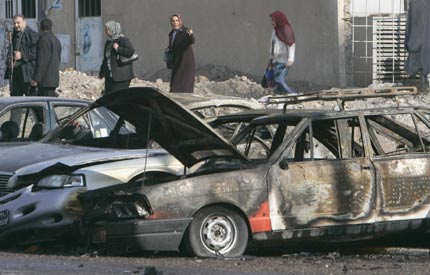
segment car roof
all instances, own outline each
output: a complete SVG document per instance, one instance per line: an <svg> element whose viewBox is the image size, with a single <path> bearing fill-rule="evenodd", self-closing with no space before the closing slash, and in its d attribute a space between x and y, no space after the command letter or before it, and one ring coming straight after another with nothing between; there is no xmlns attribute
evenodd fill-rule
<svg viewBox="0 0 430 275"><path fill-rule="evenodd" d="M296 109L288 109L284 111L267 109L260 111L261 116L255 115L259 112L254 111L248 115L254 114L255 118L252 122L261 122L271 120L296 119L305 118L320 119L338 117L342 117L355 116L359 114L369 115L386 114L390 114L410 112L417 109L430 111L430 108L425 107L421 106L406 106L402 107L384 107L382 108L378 107L365 109L353 110L324 110L302 109L294 110ZM236 114L245 116L246 112L242 114ZM230 115L234 116L235 114Z"/></svg>
<svg viewBox="0 0 430 275"><path fill-rule="evenodd" d="M361 113L368 115L385 114L385 113L389 114L409 112L413 110L426 110L430 112L430 108L423 106L404 106L400 107L379 107L355 110L338 110L306 109L269 109L247 110L232 114L224 115L204 120L213 127L227 123L240 122L252 122L254 124L266 123L269 121L274 121L272 122L288 119L300 119L304 118L321 119L335 117L344 117L357 115Z"/></svg>
<svg viewBox="0 0 430 275"><path fill-rule="evenodd" d="M23 103L27 103L48 102L63 102L78 103L82 103L88 105L92 102L87 100L77 99L73 99L57 97L50 97L28 96L15 96L13 97L0 97L0 110L11 104Z"/></svg>

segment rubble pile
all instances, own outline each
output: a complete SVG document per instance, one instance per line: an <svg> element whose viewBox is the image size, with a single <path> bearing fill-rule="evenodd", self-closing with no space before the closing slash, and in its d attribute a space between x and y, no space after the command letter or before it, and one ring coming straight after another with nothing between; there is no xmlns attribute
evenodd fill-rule
<svg viewBox="0 0 430 275"><path fill-rule="evenodd" d="M197 68L195 87L195 93L207 95L215 94L258 99L271 94L269 90L262 88L258 81L255 77L230 70L227 67L210 65ZM104 85L104 80L72 69L68 69L60 73L60 85L57 91L60 97L94 100L101 96ZM421 105L428 106L430 99L427 93L421 93L417 96L406 96L399 99L385 98L380 98L346 102L345 109L360 109L379 106L380 107L398 105ZM142 86L155 87L165 92L169 91L170 70L164 69L150 75L146 75L141 78L138 77L132 80L131 86ZM292 81L288 84L297 92L308 92L331 89L329 87L303 81ZM333 109L337 108L336 103L330 102L325 102L316 101L299 104L293 108ZM0 88L0 96L9 96L9 85Z"/></svg>
<svg viewBox="0 0 430 275"><path fill-rule="evenodd" d="M207 65L197 68L195 87L195 93L208 95L209 94L217 94L250 98L260 98L271 93L259 85L260 80L256 80L253 76L231 70L223 66ZM94 100L101 96L104 84L104 80L72 69L67 69L64 71L60 72L60 85L57 91L60 97L85 99ZM145 75L142 77L138 77L132 80L131 86L144 86L155 87L167 92L169 92L170 70L164 69L152 74ZM329 88L306 82L293 82L289 84L298 91L312 91L324 88ZM9 86L8 85L0 88L0 96L9 96Z"/></svg>

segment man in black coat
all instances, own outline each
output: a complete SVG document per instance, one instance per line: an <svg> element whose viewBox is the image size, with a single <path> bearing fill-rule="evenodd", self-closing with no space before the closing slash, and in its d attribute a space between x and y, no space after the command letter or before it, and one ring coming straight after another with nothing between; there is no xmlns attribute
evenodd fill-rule
<svg viewBox="0 0 430 275"><path fill-rule="evenodd" d="M7 62L7 68L5 78L10 80L10 96L17 96L30 95L30 84L34 74L36 55L36 47L38 39L38 34L36 32L26 25L26 21L23 15L18 14L14 16L13 20L14 24L14 30L12 34L12 45L13 51L8 53L9 60Z"/></svg>
<svg viewBox="0 0 430 275"><path fill-rule="evenodd" d="M40 23L41 32L39 36L39 40L37 46L37 50L35 74L31 83L32 87L37 87L39 96L57 96L55 90L59 85L59 71L61 59L61 54L62 48L59 40L52 32L52 28L53 24L51 20L45 17Z"/></svg>

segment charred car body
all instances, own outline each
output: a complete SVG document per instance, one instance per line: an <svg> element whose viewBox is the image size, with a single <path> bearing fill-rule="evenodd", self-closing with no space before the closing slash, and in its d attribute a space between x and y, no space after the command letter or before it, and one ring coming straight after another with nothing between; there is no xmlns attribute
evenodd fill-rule
<svg viewBox="0 0 430 275"><path fill-rule="evenodd" d="M47 136L42 142L21 146L19 151L12 148L3 150L0 159L0 194L4 196L0 198L0 240L10 242L26 241L25 236L30 236L36 240L77 233L76 226L81 214L81 208L76 196L84 191L137 180L142 177L148 179L152 177L171 179L176 178L185 172L184 165L162 149L147 149L148 137L136 127L121 118L100 104L96 103L65 119L64 123ZM227 113L250 108L259 108L263 106L256 101L229 97L221 97L214 99L208 97L193 95L181 95L180 100L188 107L193 109L199 117L209 116L214 113ZM142 92L146 89L134 88L132 90Z"/></svg>
<svg viewBox="0 0 430 275"><path fill-rule="evenodd" d="M220 255L237 256L244 252L249 243L311 241L343 241L360 240L394 233L415 231L426 232L430 208L430 121L430 109L410 107L376 108L367 110L333 111L287 110L283 114L275 113L254 119L228 142L194 115L176 104L169 98L153 90L148 90L142 98L130 92L126 97L113 100L106 97L99 102L138 127L148 129L148 135L188 167L199 164L199 168L194 172L174 180L161 177L86 192L79 196L85 210L84 221L92 237L92 243L102 243L107 249L129 251L136 249L161 251L178 250L182 245L192 254L204 257ZM132 112L145 115L137 117Z"/></svg>

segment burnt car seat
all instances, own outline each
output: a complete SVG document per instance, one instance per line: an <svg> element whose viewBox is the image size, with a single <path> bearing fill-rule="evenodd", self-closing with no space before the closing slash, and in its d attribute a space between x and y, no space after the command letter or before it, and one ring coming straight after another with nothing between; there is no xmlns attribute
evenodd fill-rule
<svg viewBox="0 0 430 275"><path fill-rule="evenodd" d="M29 139L32 141L36 141L40 140L43 136L43 123L41 122L37 122L39 123L34 124L29 135Z"/></svg>
<svg viewBox="0 0 430 275"><path fill-rule="evenodd" d="M3 123L0 128L1 134L1 141L12 141L16 140L19 134L19 127L17 123L13 121L7 121Z"/></svg>

